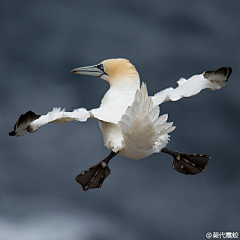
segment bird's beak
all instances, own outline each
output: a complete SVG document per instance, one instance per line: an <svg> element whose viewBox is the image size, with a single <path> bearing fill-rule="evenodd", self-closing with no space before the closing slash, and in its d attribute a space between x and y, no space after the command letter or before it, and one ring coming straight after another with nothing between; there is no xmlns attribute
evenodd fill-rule
<svg viewBox="0 0 240 240"><path fill-rule="evenodd" d="M101 77L104 73L105 72L101 69L100 69L98 65L93 65L95 66L91 66L76 68L71 71L71 73L77 73L75 74L85 75L94 76Z"/></svg>

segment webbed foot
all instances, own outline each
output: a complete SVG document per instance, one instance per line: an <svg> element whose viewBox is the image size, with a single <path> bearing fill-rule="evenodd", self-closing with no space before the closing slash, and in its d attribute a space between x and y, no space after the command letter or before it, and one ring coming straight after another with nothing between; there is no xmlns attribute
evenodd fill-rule
<svg viewBox="0 0 240 240"><path fill-rule="evenodd" d="M83 193L84 192L91 188L101 188L102 185L107 176L110 175L111 171L109 167L108 166L108 162L118 153L112 152L111 152L108 157L107 157L99 163L88 169L79 174L75 179L78 183L82 185L83 189Z"/></svg>
<svg viewBox="0 0 240 240"><path fill-rule="evenodd" d="M199 173L203 171L210 158L208 155L202 154L192 154L182 153L174 151L172 151L167 148L163 148L161 151L165 153L167 153L173 156L174 157L174 161L172 165L173 168L177 171L184 174L189 175L194 175Z"/></svg>

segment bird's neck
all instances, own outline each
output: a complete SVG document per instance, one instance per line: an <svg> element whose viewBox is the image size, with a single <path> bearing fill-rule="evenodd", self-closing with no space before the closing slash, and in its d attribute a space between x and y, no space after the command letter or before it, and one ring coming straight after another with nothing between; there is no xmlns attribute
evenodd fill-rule
<svg viewBox="0 0 240 240"><path fill-rule="evenodd" d="M119 88L119 90L121 89L125 90L130 89L135 89L135 90L140 88L140 79L138 74L136 73L132 73L134 74L130 74L127 76L120 76L112 78L109 82L110 86L110 89Z"/></svg>

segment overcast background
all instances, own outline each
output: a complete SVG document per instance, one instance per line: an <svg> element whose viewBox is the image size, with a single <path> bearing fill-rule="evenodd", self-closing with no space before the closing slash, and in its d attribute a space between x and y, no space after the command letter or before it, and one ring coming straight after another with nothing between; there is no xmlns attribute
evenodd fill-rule
<svg viewBox="0 0 240 240"><path fill-rule="evenodd" d="M180 240L205 239L206 232L240 231L239 152L239 137L240 107L239 98L240 84L239 80L240 66L240 1L149 1L145 0L117 1L9 1L0 2L1 49L0 58L1 83L0 92L1 120L0 181L0 240L130 240L161 239ZM102 188L81 193L82 187L73 180L79 173L97 163L108 155L109 151L104 147L101 133L96 120L90 120L85 123L72 122L65 125L49 124L40 129L36 133L17 138L8 136L19 116L29 110L39 114L45 114L54 107L63 107L70 111L81 106L91 109L98 107L101 99L108 88L108 83L97 78L77 75L69 73L73 68L96 64L107 58L125 57L135 65L140 74L141 80L147 83L149 93L153 94L167 87L176 87L176 81L181 77L188 78L193 75L224 66L232 66L233 72L228 83L223 89L214 92L205 90L195 97L161 105L161 113L169 113L169 118L177 127L171 135L170 149L185 152L196 152L208 154L212 157L204 172L195 176L186 176L172 169L172 157L162 153L153 155L143 160L136 161L117 156L109 163L112 173L105 181Z"/></svg>

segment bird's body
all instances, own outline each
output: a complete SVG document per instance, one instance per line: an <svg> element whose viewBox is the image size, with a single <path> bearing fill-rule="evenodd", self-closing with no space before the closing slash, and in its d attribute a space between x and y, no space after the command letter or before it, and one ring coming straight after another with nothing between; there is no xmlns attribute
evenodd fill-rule
<svg viewBox="0 0 240 240"><path fill-rule="evenodd" d="M162 148L166 146L169 138L168 133L174 130L175 127L172 127L172 123L166 123L167 115L159 116L159 107L157 106L153 107L152 97L148 96L146 85L142 84L141 90L135 90L131 103L118 118L117 124L109 122L99 121L100 128L102 132L105 146L110 150L116 152L125 157L133 159L142 159L154 153L160 152ZM124 100L120 96L119 97L119 101Z"/></svg>
<svg viewBox="0 0 240 240"><path fill-rule="evenodd" d="M161 150L174 156L175 160L173 166L177 171L187 174L195 174L202 171L209 158L207 155L193 155L185 154L183 159L181 159L181 153L174 152L165 148L169 140L169 133L175 129L172 122L167 122L168 115L166 114L159 116L160 111L159 106L162 103L168 101L176 101L184 97L188 97L196 95L203 89L217 90L225 85L231 73L231 68L221 68L215 71L207 71L202 74L196 75L189 79L179 79L177 88L168 88L156 94L152 97L148 96L146 84L143 83L140 88L140 80L138 72L132 64L127 59L109 59L97 65L73 69L72 72L83 75L97 76L109 82L110 87L104 96L99 107L88 111L82 107L71 112L67 112L58 108L54 108L53 111L43 116L37 115L30 111L20 117L14 128L10 135L15 136L22 136L29 132L34 132L41 126L47 123L65 123L73 120L80 121L85 121L89 118L94 118L99 121L99 125L103 135L104 145L112 152L109 156L98 164L78 175L76 180L83 185L84 191L90 188L101 187L103 180L110 174L110 170L107 165L111 158L118 153L125 157L133 159L142 159L154 153L160 152ZM204 158L204 164L202 164L202 158ZM186 160L190 156L190 160Z"/></svg>
<svg viewBox="0 0 240 240"><path fill-rule="evenodd" d="M90 115L99 120L100 128L102 132L105 146L111 151L116 152L125 157L133 159L141 159L150 155L156 152L160 152L161 148L165 147L168 141L168 135L159 137L156 128L152 122L159 116L159 107L157 106L154 110L155 116L148 119L148 114L153 110L153 103L152 98L148 97L147 89L145 84L142 85L142 91L140 91L140 80L139 75L135 67L126 59L103 60L104 72L108 74L103 75L103 79L109 82L110 87L104 96L102 100L99 108L90 110ZM81 74L82 68L78 69L72 71ZM164 138L165 141L161 145L160 140ZM140 113L136 112L137 109Z"/></svg>

